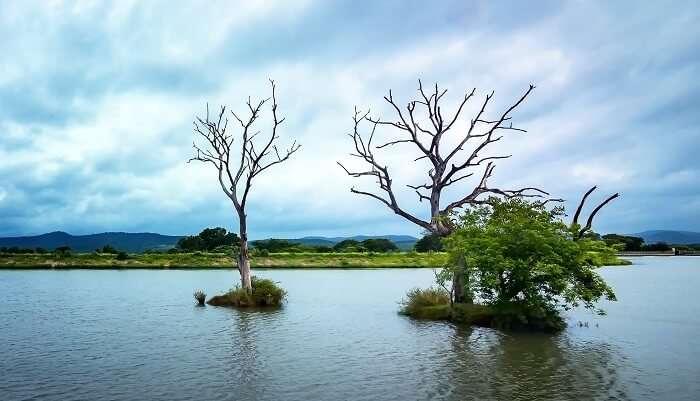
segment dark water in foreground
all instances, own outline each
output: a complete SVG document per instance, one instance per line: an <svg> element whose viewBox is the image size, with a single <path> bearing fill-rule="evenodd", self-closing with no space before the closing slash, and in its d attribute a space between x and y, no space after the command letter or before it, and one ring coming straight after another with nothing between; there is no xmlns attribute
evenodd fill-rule
<svg viewBox="0 0 700 401"><path fill-rule="evenodd" d="M431 270L397 270L257 271L258 275L279 280L290 293L288 305L276 312L244 312L216 307L194 308L191 292L199 287L211 294L226 289L235 277L233 271L0 271L0 400L278 400L484 400L535 399L568 400L591 399L700 400L700 258L649 258L636 259L634 267L606 268L601 271L617 292L620 302L607 306L610 315L598 319L586 311L571 314L572 326L560 335L502 333L494 330L461 328L449 324L414 321L396 314L396 303L411 286L428 286L434 278ZM579 327L577 321L588 321L588 327Z"/></svg>

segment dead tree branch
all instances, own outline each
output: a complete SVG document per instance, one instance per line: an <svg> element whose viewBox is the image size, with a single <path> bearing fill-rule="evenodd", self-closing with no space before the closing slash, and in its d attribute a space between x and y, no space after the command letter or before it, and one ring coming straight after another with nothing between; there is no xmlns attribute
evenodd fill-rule
<svg viewBox="0 0 700 401"><path fill-rule="evenodd" d="M611 201L620 196L618 192L610 196L594 208L593 210L587 219L585 226L581 227L579 225L578 220L587 199L598 187L594 186L585 193L580 202L572 220L572 227L577 230L574 236L574 241L583 238L586 233L592 228L593 220L598 212L607 204Z"/></svg>
<svg viewBox="0 0 700 401"><path fill-rule="evenodd" d="M366 170L350 171L338 162L348 175L353 177L374 176L382 194L351 189L352 192L374 198L385 204L397 214L435 234L442 235L448 234L451 229L444 224L445 219L455 208L487 202L480 195L496 195L506 197L545 197L550 194L540 189L531 187L515 189L503 189L490 186L487 181L492 175L496 160L508 158L512 155L483 155L493 143L500 141L506 132L527 132L523 129L513 126L511 114L530 94L535 88L532 84L518 99L495 118L488 118L484 116L494 93L486 95L476 115L470 119L465 132L458 133L461 137L453 148L443 149L442 142L446 135L451 132L460 118L466 105L476 94L475 88L465 94L451 116L446 115L440 103L447 92L435 85L433 89L425 89L419 80L417 99L409 101L404 110L396 103L391 90L384 98L394 111L395 119L391 120L370 117L369 112L361 113L355 110L352 136L356 151L351 155L363 160L367 166ZM407 212L398 205L387 167L377 161L373 150L397 146L410 143L421 154L413 161L426 160L431 164L427 174L428 182L418 185L406 185L416 191L419 201L427 200L430 204L430 221L424 220ZM441 205L441 196L444 189L474 175L482 167L480 182L465 196L444 206ZM378 146L371 145L378 126L393 127L401 136ZM365 138L360 132L362 123L369 123L371 128ZM472 150L457 162L458 155L467 148ZM418 111L423 111L423 120L418 118Z"/></svg>
<svg viewBox="0 0 700 401"><path fill-rule="evenodd" d="M246 103L248 110L248 116L242 117L231 111L231 115L239 123L241 132L239 138L238 152L233 146L235 137L227 132L228 120L225 116L226 106L222 106L214 119L210 118L208 104L205 118L197 117L194 122L194 130L202 140L203 146L194 141L195 156L187 162L196 161L213 164L217 169L220 186L226 195L230 198L239 214L243 213L254 178L267 169L285 161L293 154L299 150L301 146L294 141L289 147L281 151L275 143L278 138L278 129L285 119L278 116L276 94L276 87L274 81L270 80L272 96L254 103L249 97ZM260 116L263 106L271 101L273 126L266 140L260 144L253 140L261 131L252 132L252 127Z"/></svg>

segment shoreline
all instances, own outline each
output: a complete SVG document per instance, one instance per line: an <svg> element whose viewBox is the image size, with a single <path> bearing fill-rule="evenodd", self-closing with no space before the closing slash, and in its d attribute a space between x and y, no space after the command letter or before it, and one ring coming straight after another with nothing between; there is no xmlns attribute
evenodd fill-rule
<svg viewBox="0 0 700 401"><path fill-rule="evenodd" d="M81 269L100 270L159 270L236 269L234 258L223 254L211 253L149 254L130 254L126 260L118 260L115 254L77 253L72 255L60 256L52 254L0 254L0 270L77 270ZM283 253L252 257L251 268L257 269L380 269L439 268L445 265L449 259L447 253L430 253L397 252L383 254L373 253ZM620 258L608 261L604 266L621 266L633 264L629 260Z"/></svg>
<svg viewBox="0 0 700 401"><path fill-rule="evenodd" d="M0 254L0 270L58 270L81 269L123 270L128 269L153 269L164 270L187 269L236 269L235 259L224 254L208 253L158 254L130 254L126 260L118 260L115 254L77 253L67 256L58 256L51 254ZM426 253L399 252L383 254L357 253L284 253L253 257L251 259L251 267L255 269L267 268L272 269L351 269L382 268L434 268L442 266L447 262L447 253Z"/></svg>

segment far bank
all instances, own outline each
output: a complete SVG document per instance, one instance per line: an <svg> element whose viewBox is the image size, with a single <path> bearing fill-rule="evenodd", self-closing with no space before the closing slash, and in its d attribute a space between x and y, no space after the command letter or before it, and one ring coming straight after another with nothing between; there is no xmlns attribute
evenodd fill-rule
<svg viewBox="0 0 700 401"><path fill-rule="evenodd" d="M229 269L235 267L235 259L231 256L220 253L209 253L195 252L172 254L130 254L125 258L113 254L91 253L75 253L67 255L47 254L0 254L0 269L190 269L194 268L211 269ZM394 252L390 253L276 253L252 258L251 262L252 268L278 268L283 269L298 268L439 268L447 263L448 254L439 252L428 253L406 252ZM605 265L627 265L632 263L624 259L615 258L609 261Z"/></svg>

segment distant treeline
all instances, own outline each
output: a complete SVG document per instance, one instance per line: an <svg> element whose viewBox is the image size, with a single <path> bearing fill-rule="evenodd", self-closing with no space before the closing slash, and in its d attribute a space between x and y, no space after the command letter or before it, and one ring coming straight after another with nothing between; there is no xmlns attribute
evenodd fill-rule
<svg viewBox="0 0 700 401"><path fill-rule="evenodd" d="M54 257L65 257L70 256L74 253L70 246L61 246L51 250L39 247L35 248L22 248L14 246L12 247L0 247L0 255L29 254L43 254L50 255ZM116 249L110 245L106 245L101 248L96 249L93 253L100 254L105 254L116 255L117 260L124 260L128 258L128 253Z"/></svg>
<svg viewBox="0 0 700 401"><path fill-rule="evenodd" d="M305 245L280 239L273 239L253 241L252 245L255 253L264 255L268 253L297 253L308 252L325 253L338 252L342 253L353 252L375 252L379 253L400 251L399 249L391 240L379 238L377 239L367 239L360 241L349 239L339 242L331 247L323 245L315 246Z"/></svg>
<svg viewBox="0 0 700 401"><path fill-rule="evenodd" d="M283 239L271 239L252 241L251 246L252 256L262 256L272 253L348 253L361 252L383 253L400 251L399 247L391 240L383 238L369 238L360 241L351 239L347 239L332 245L308 245ZM221 227L203 229L198 235L181 237L173 248L165 250L159 249L145 250L144 253L183 253L204 252L234 254L238 252L240 245L240 239L238 235ZM0 247L0 254L55 254L61 256L66 256L72 254L72 249L67 246L56 247L54 251L43 248L23 248L14 246L12 247ZM443 251L441 239L435 235L426 235L416 242L413 250L419 252L438 252ZM100 248L95 249L94 253L103 254L113 254L123 258L128 254L124 251L117 249L108 243Z"/></svg>
<svg viewBox="0 0 700 401"><path fill-rule="evenodd" d="M350 239L343 240L331 246L327 245L308 245L283 239L271 239L251 241L251 256L261 255L263 256L272 253L335 253L366 252L383 253L400 251L399 247L391 240L383 238L370 238L361 241ZM179 240L175 248L167 252L212 252L235 253L239 250L240 239L236 233L228 232L225 228L218 227L214 228L207 228L197 235L185 237ZM414 250L418 252L443 251L442 245L439 237L432 235L426 235L415 244Z"/></svg>
<svg viewBox="0 0 700 401"><path fill-rule="evenodd" d="M389 239L367 239L362 241L346 240L340 242L331 247L322 245L316 246L302 244L282 239L255 240L251 242L253 256L274 253L297 253L312 252L319 253L342 252L394 252L400 249ZM207 228L197 235L185 237L179 240L175 248L168 252L215 252L234 253L239 249L240 239L237 234L229 232L224 228L218 227L214 228Z"/></svg>
<svg viewBox="0 0 700 401"><path fill-rule="evenodd" d="M616 248L621 251L633 252L636 251L650 251L654 252L663 251L670 251L673 247L677 250L700 250L700 244L669 244L665 242L657 242L649 244L646 244L643 238L639 237L616 234L607 234L600 237L607 244Z"/></svg>

